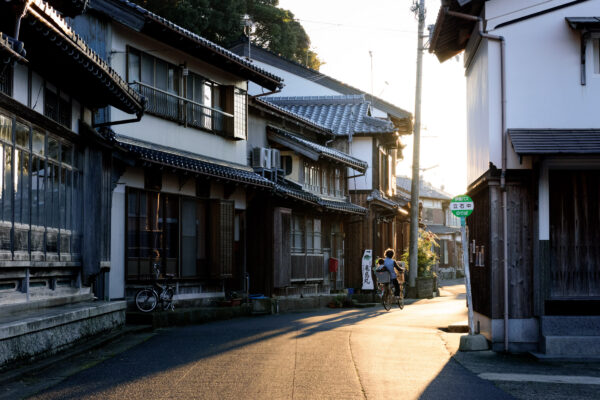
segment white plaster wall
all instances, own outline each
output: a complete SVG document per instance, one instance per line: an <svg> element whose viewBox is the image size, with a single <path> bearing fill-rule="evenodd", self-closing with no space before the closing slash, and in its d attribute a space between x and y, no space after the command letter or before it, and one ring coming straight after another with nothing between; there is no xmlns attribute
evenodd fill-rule
<svg viewBox="0 0 600 400"><path fill-rule="evenodd" d="M109 297L111 300L116 299L121 299L125 298L125 228L125 211L126 205L125 201L126 195L125 184L119 182L115 188L112 195L111 220L111 242L110 253L111 267L109 275Z"/></svg>
<svg viewBox="0 0 600 400"><path fill-rule="evenodd" d="M591 40L588 44L587 65L587 83L584 87L580 83L580 37L579 32L572 30L565 21L565 17L595 15L600 11L597 0L569 7L499 29L497 33L506 37L507 64L507 124L509 128L600 128L600 113L596 110L600 99L600 74L595 74L593 66L593 46Z"/></svg>
<svg viewBox="0 0 600 400"><path fill-rule="evenodd" d="M246 165L246 140L237 141L224 138L220 136L193 128L186 128L176 123L161 118L146 114L139 123L113 126L113 130L120 134L134 138L223 160ZM245 90L247 86L246 81L218 69L186 54L169 47L165 44L146 37L131 30L117 25L113 25L111 45L111 66L125 79L126 75L126 49L128 45L179 66L186 62L190 71L201 75L221 84L228 85L234 85ZM112 107L110 116L113 121L132 118L132 116Z"/></svg>
<svg viewBox="0 0 600 400"><path fill-rule="evenodd" d="M530 128L535 129L596 129L600 127L600 113L596 112L600 98L600 70L595 71L593 60L600 55L594 53L593 41L588 42L587 55L586 86L580 85L580 34L568 26L564 17L594 15L598 12L597 2L584 2L493 30L492 34L504 36L506 43L506 129ZM470 68L466 72L467 77L468 143L468 182L471 183L487 170L489 161L499 168L502 164L500 45L497 41L483 40ZM544 2L529 0L525 1L486 2L486 15L491 15L492 22L503 22L565 3L561 1ZM518 158L508 139L507 150L507 169L531 169L531 157Z"/></svg>
<svg viewBox="0 0 600 400"><path fill-rule="evenodd" d="M355 190L373 190L372 169L372 164L373 138L369 137L354 137L350 145L350 149L349 154L356 158L368 162L368 168L364 176L348 179L348 188L350 191ZM356 173L353 169L348 169L348 176L356 175Z"/></svg>
<svg viewBox="0 0 600 400"><path fill-rule="evenodd" d="M284 87L280 93L273 94L272 96L327 96L340 95L340 93L325 87L319 84L318 80L314 82L268 64L256 60L252 60L253 64L283 79ZM253 95L269 91L251 82L250 81L249 89L249 93Z"/></svg>
<svg viewBox="0 0 600 400"><path fill-rule="evenodd" d="M485 15L488 25L488 29L493 29L498 25L524 16L529 15L552 8L569 2L573 0L493 0L491 1L487 1L485 7Z"/></svg>
<svg viewBox="0 0 600 400"><path fill-rule="evenodd" d="M285 96L337 96L344 94L321 85L318 79L313 81L259 61L253 60L253 64L283 79L284 87L281 92L270 95L274 97ZM249 93L253 95L268 92L267 90L251 82L249 84ZM387 117L387 113L375 108L371 108L372 116L382 118ZM367 100L369 99L367 95Z"/></svg>
<svg viewBox="0 0 600 400"><path fill-rule="evenodd" d="M471 183L484 173L488 168L490 157L489 132L489 90L487 70L488 64L488 47L486 42L482 42L480 47L466 73L467 95L467 152L468 156L467 169L467 182Z"/></svg>
<svg viewBox="0 0 600 400"><path fill-rule="evenodd" d="M21 64L15 62L13 73L13 98L24 105L28 106L28 93L29 89L28 84L28 68Z"/></svg>
<svg viewBox="0 0 600 400"><path fill-rule="evenodd" d="M262 118L257 117L253 115L249 115L248 122L248 144L247 142L248 158L252 149L258 147L269 147L266 132L267 122Z"/></svg>

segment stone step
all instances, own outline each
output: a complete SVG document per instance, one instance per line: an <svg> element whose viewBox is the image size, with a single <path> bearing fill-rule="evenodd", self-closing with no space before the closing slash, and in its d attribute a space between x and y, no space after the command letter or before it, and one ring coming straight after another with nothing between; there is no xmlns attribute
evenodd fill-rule
<svg viewBox="0 0 600 400"><path fill-rule="evenodd" d="M545 336L544 339L545 354L549 356L566 356L575 357L579 356L594 357L600 357L600 336Z"/></svg>
<svg viewBox="0 0 600 400"><path fill-rule="evenodd" d="M545 336L593 336L600 335L600 316L543 316L541 319L541 333Z"/></svg>

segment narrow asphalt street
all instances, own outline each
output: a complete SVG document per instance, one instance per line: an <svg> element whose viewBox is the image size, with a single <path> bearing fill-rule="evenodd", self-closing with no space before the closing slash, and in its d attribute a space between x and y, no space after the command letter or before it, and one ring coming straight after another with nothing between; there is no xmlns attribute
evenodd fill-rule
<svg viewBox="0 0 600 400"><path fill-rule="evenodd" d="M25 397L42 388L33 398L40 399L325 399L451 399L502 399L513 398L489 382L479 378L452 359L457 340L447 338L461 334L448 334L439 329L466 319L465 301L460 289L448 288L443 297L417 301L401 310L394 308L387 313L381 306L362 309L325 309L306 312L246 318L157 331L146 340L126 350L115 350L112 356L94 361L94 355L90 353L89 369L57 366L25 382L20 395ZM52 382L59 382L50 388Z"/></svg>

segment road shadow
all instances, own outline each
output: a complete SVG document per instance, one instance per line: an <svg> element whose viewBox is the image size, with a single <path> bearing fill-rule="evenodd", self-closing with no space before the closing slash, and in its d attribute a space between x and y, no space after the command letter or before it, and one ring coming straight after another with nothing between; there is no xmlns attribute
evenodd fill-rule
<svg viewBox="0 0 600 400"><path fill-rule="evenodd" d="M338 329L387 314L381 307L368 309L320 310L311 312L238 318L232 320L159 330L154 337L101 363L69 377L55 386L29 398L32 399L65 399L98 398L118 387L130 383L207 358L216 356L271 339L290 334L297 338L308 337L316 333Z"/></svg>
<svg viewBox="0 0 600 400"><path fill-rule="evenodd" d="M448 362L436 377L428 386L419 397L419 399L427 400L450 399L473 400L481 400L483 397L486 400L513 400L516 398L496 387L492 382L480 378L476 375L468 370L453 359L451 357Z"/></svg>

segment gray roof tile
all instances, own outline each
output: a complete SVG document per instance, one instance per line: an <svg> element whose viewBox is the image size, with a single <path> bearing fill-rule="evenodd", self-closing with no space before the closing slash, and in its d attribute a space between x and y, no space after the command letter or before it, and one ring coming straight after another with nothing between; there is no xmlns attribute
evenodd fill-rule
<svg viewBox="0 0 600 400"><path fill-rule="evenodd" d="M427 182L421 181L419 189L419 198L430 198L444 200L451 200L452 196L440 189L434 187ZM397 177L397 186L405 192L409 194L411 193L411 189L412 179L407 177Z"/></svg>
<svg viewBox="0 0 600 400"><path fill-rule="evenodd" d="M332 130L335 134L341 136L361 134L395 133L395 128L392 122L388 119L375 118L368 115L370 108L370 103L366 100L364 95L347 95L345 96L324 96L282 97L269 96L265 100L288 111L299 115Z"/></svg>

